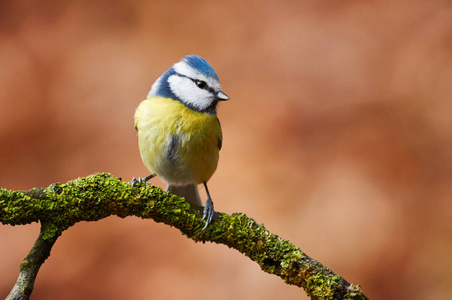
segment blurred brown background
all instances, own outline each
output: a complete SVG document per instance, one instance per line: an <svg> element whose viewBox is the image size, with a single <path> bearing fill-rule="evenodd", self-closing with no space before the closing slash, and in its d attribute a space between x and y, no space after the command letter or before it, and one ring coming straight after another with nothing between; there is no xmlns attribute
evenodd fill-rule
<svg viewBox="0 0 452 300"><path fill-rule="evenodd" d="M186 54L199 54L213 64L231 101L220 104L219 115L225 133L219 168L209 184L218 212L243 212L352 282L361 284L370 299L446 299L452 292L452 207L451 200L452 100L452 5L450 1L286 1L153 1L0 1L0 186L15 190L42 187L98 172L109 172L128 181L135 176L148 175L139 155L132 114L156 78ZM193 243L172 228L146 220L111 217L98 222L77 224L62 235L39 273L32 299L306 299L303 289L287 285L277 277L261 272L258 266L239 253L222 245ZM0 298L5 297L17 278L19 266L38 235L38 224L23 226L0 226ZM151 182L163 186L158 178Z"/></svg>

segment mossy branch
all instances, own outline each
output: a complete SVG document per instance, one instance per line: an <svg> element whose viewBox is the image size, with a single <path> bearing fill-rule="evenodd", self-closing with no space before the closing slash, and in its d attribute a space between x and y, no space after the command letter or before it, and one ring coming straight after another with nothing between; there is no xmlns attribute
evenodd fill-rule
<svg viewBox="0 0 452 300"><path fill-rule="evenodd" d="M202 207L192 205L183 199L165 192L159 188L151 185L141 185L131 190L130 184L109 174L103 173L76 179L65 184L55 183L46 188L37 188L27 191L11 191L0 188L0 220L1 224L18 225L41 222L41 232L32 249L21 265L18 279L7 299L28 299L32 291L35 278L40 266L50 254L51 248L62 232L79 221L95 221L113 215L121 217L136 216L145 219L152 219L178 228L182 233L196 242L205 241L224 244L241 252L260 265L263 271L279 276L287 283L302 287L312 299L367 299L362 293L359 285L350 284L338 275L305 254L297 247L285 240L273 234L244 214L230 214L216 213L213 221L205 231L201 231L205 221L201 221Z"/></svg>

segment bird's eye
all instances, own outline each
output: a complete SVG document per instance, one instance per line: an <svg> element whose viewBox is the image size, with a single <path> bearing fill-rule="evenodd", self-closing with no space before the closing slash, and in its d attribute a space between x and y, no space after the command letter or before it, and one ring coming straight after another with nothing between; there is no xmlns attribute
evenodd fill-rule
<svg viewBox="0 0 452 300"><path fill-rule="evenodd" d="M205 89L207 87L207 83L204 81L199 80L195 80L195 83L197 87L201 89Z"/></svg>

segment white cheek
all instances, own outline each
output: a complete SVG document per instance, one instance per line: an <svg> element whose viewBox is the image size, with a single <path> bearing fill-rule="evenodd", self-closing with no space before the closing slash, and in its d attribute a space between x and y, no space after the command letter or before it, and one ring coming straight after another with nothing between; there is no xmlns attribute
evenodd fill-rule
<svg viewBox="0 0 452 300"><path fill-rule="evenodd" d="M168 78L169 86L173 93L180 99L184 102L189 104L201 110L205 109L211 105L213 100L211 93L206 90L201 89L196 86L193 81L187 78L182 77L174 75Z"/></svg>

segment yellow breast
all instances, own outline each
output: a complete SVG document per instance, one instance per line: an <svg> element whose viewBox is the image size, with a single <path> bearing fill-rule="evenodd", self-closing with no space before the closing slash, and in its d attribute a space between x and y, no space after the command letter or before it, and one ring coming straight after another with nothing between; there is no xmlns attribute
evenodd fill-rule
<svg viewBox="0 0 452 300"><path fill-rule="evenodd" d="M150 97L140 104L135 113L135 126L138 132L139 148L144 163L152 173L156 174L167 182L174 185L182 185L207 182L216 170L219 156L219 148L222 138L220 123L215 115L197 112L188 108L180 102L169 98L157 97ZM172 155L168 155L172 149Z"/></svg>

